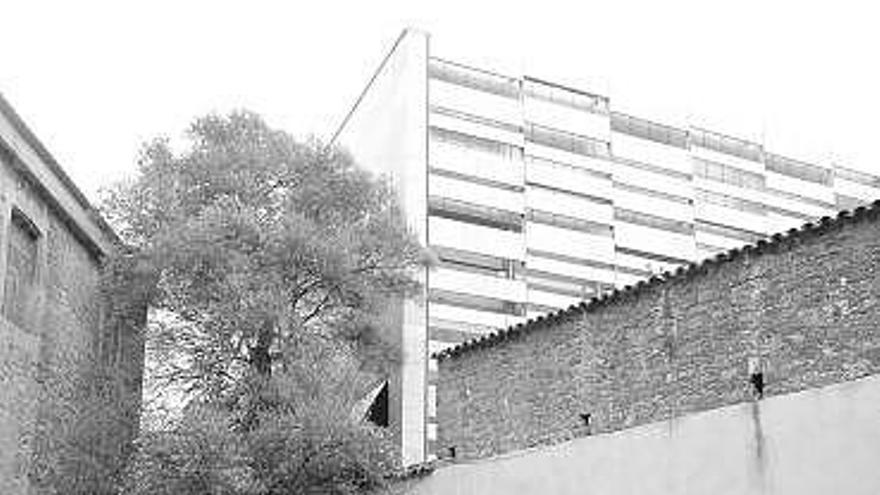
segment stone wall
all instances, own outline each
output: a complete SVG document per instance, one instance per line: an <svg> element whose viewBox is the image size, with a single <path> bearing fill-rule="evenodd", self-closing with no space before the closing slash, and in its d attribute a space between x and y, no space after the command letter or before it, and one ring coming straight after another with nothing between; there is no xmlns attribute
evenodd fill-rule
<svg viewBox="0 0 880 495"><path fill-rule="evenodd" d="M475 342L448 350L441 355L438 394L440 449L454 447L456 458L478 458L590 434L614 431L756 399L753 374L761 373L764 396L783 394L855 379L880 371L880 203L789 233L666 276Z"/></svg>
<svg viewBox="0 0 880 495"><path fill-rule="evenodd" d="M138 325L129 323L145 321L142 309L130 308L132 317L124 325L110 317L99 291L99 257L103 254L58 206L52 195L27 175L27 164L0 140L0 301L8 274L9 229L13 210L27 218L37 230L35 274L24 319L16 324L0 312L0 493L11 495L29 493L101 494L111 492L114 474L120 468L138 426L142 353L142 343Z"/></svg>

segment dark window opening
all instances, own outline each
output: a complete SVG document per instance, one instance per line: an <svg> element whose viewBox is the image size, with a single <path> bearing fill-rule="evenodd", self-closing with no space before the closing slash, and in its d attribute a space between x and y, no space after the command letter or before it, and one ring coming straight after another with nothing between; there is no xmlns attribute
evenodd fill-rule
<svg viewBox="0 0 880 495"><path fill-rule="evenodd" d="M448 448L447 446L448 457L454 459L456 456L456 447L454 446L449 446Z"/></svg>
<svg viewBox="0 0 880 495"><path fill-rule="evenodd" d="M521 232L523 227L523 215L519 213L442 197L429 196L428 214L432 216L508 231Z"/></svg>
<svg viewBox="0 0 880 495"><path fill-rule="evenodd" d="M388 427L390 423L389 420L389 396L388 383L386 382L372 403L367 413L367 420L381 427Z"/></svg>
<svg viewBox="0 0 880 495"><path fill-rule="evenodd" d="M582 422L583 427L586 429L588 435L591 431L592 422L591 413L580 413L579 416Z"/></svg>
<svg viewBox="0 0 880 495"><path fill-rule="evenodd" d="M27 324L28 309L35 287L37 264L37 244L39 236L38 230L28 218L18 210L14 210L11 219L8 230L8 242L7 263L2 312L10 321L20 327L25 328Z"/></svg>
<svg viewBox="0 0 880 495"><path fill-rule="evenodd" d="M763 398L764 392L764 380L763 373L759 372L755 372L750 375L750 381L753 387L753 391L758 399Z"/></svg>

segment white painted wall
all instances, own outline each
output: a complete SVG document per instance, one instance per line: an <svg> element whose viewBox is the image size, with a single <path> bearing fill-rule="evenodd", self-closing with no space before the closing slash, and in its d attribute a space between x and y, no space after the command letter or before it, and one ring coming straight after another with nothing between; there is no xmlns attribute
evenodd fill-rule
<svg viewBox="0 0 880 495"><path fill-rule="evenodd" d="M428 34L413 30L406 30L347 120L335 140L350 150L358 163L376 173L384 174L391 178L397 190L410 227L423 245L427 244L427 129L427 74ZM402 310L401 346L403 353L400 398L400 430L403 463L410 464L425 460L425 444L427 325L427 307L423 296L403 301ZM427 274L424 270L418 274L421 282L426 282Z"/></svg>
<svg viewBox="0 0 880 495"><path fill-rule="evenodd" d="M522 125L522 111L518 100L476 90L435 79L431 79L429 88L431 104L438 106L461 111L515 125Z"/></svg>
<svg viewBox="0 0 880 495"><path fill-rule="evenodd" d="M554 446L525 450L495 458L443 467L414 485L407 493L422 495L514 494L567 495L677 494L876 495L880 490L880 375L865 379L728 407L608 434L582 438Z"/></svg>
<svg viewBox="0 0 880 495"><path fill-rule="evenodd" d="M608 115L602 115L535 98L524 98L524 105L525 119L531 122L565 131L570 133L606 141L610 141L610 120Z"/></svg>

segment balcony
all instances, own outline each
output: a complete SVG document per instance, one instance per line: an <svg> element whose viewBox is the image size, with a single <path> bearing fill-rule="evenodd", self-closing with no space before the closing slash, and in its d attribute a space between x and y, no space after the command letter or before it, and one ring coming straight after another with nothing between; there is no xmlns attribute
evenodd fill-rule
<svg viewBox="0 0 880 495"><path fill-rule="evenodd" d="M525 237L522 233L499 229L443 218L428 216L428 241L430 245L437 245L505 258L521 260L525 258Z"/></svg>
<svg viewBox="0 0 880 495"><path fill-rule="evenodd" d="M432 174L428 179L429 196L443 197L513 212L522 212L524 208L525 196L522 192L509 189L501 189L465 180L461 180Z"/></svg>

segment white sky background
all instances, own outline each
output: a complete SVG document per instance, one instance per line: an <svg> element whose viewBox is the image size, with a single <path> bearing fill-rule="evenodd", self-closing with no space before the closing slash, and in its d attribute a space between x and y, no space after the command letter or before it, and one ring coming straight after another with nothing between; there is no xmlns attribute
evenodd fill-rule
<svg viewBox="0 0 880 495"><path fill-rule="evenodd" d="M97 200L97 189L133 171L138 148L145 140L158 135L178 136L196 115L245 107L263 114L271 124L301 137L311 134L329 138L403 28L410 25L432 32L432 53L448 58L563 82L611 95L613 107L671 123L686 119L720 131L764 141L775 151L806 159L834 161L880 175L879 117L880 113L880 31L871 2L691 1L668 0L591 2L450 0L433 3L410 1L276 1L211 2L154 0L149 2L0 0L0 90L90 199Z"/></svg>

